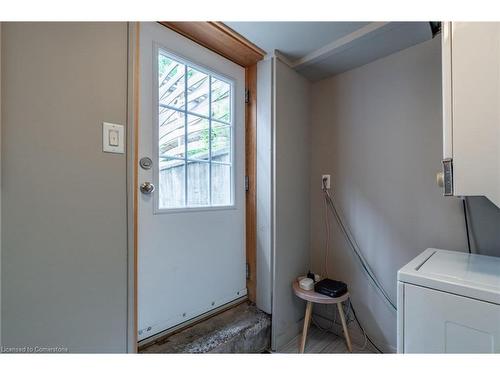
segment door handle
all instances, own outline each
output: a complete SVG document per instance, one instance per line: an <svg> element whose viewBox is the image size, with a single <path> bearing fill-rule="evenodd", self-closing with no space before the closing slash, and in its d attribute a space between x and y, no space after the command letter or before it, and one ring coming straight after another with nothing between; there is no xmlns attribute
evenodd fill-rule
<svg viewBox="0 0 500 375"><path fill-rule="evenodd" d="M151 194L153 191L154 193L155 188L154 184L153 184L149 182L143 182L140 186L140 191L144 194Z"/></svg>
<svg viewBox="0 0 500 375"><path fill-rule="evenodd" d="M443 188L444 186L444 173L441 171L436 174L436 180L438 187Z"/></svg>

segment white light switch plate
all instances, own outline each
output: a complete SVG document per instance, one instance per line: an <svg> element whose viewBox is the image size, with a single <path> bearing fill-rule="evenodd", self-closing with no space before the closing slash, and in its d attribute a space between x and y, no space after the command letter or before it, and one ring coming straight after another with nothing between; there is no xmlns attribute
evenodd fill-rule
<svg viewBox="0 0 500 375"><path fill-rule="evenodd" d="M125 137L124 126L122 125L103 122L102 126L103 134L102 140L103 144L103 152L116 153L125 153Z"/></svg>

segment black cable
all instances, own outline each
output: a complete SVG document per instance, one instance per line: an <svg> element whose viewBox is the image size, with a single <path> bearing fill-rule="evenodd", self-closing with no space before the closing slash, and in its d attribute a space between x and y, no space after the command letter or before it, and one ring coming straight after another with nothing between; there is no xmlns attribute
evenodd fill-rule
<svg viewBox="0 0 500 375"><path fill-rule="evenodd" d="M349 298L349 302L355 319L358 325L363 332L367 339L370 343L379 353L383 354L383 351L378 348L373 342L366 332L364 328L362 326L357 316L354 308L350 299Z"/></svg>
<svg viewBox="0 0 500 375"><path fill-rule="evenodd" d="M332 198L329 194L326 187L326 181L323 180L323 189L327 203L334 215L346 239L362 266L365 272L385 299L396 312L397 309L382 286L378 281L373 273L361 255L357 250L358 246L354 239L351 239L350 232L345 226L341 217L337 210ZM384 353L375 344L368 335L361 324L357 316L351 301L349 297L349 306L353 313L354 318L360 328L368 341L379 353Z"/></svg>
<svg viewBox="0 0 500 375"><path fill-rule="evenodd" d="M467 238L468 251L470 255L471 253L471 247L469 230L468 219L466 203L466 198L464 197L462 201L463 201L463 208L464 216L465 226Z"/></svg>
<svg viewBox="0 0 500 375"><path fill-rule="evenodd" d="M376 278L373 272L369 267L369 266L364 259L358 252L357 248L360 248L357 244L353 238L352 240L349 230L345 226L341 217L335 206L333 200L325 188L323 190L325 194L326 199L330 208L334 215L347 241L354 253L357 257L366 274L367 274L374 284L374 285L379 291L392 308L397 311L396 305L392 302L390 298L380 283Z"/></svg>

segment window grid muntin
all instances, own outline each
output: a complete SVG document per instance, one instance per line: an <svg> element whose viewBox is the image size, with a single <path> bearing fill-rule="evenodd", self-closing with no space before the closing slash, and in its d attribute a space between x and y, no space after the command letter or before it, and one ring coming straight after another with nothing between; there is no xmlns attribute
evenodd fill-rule
<svg viewBox="0 0 500 375"><path fill-rule="evenodd" d="M213 72L205 69L194 66L189 62L165 51L165 49L159 47L157 56L162 55L176 63L184 66L184 91L183 95L184 99L184 105L178 108L167 104L160 103L159 95L157 103L159 107L179 112L184 115L184 158L158 155L159 159L184 161L184 206L176 206L159 208L159 201L158 202L157 208L162 211L189 209L194 208L229 207L234 205L234 159L233 155L234 149L234 112L233 83ZM204 163L208 163L209 167L208 175L209 179L208 190L209 188L209 201L207 205L191 206L188 205L188 162ZM208 105L209 107L208 116L188 110L188 68L200 71L208 76L209 83L208 96ZM207 120L209 124L208 142L209 146L209 160L202 160L188 157L188 119L189 115ZM214 205L212 197L212 164L229 166L229 203ZM212 80L218 80L228 85L229 109L229 122L218 119L213 119L212 112ZM229 162L216 161L212 160L212 123L216 123L220 127L226 127L230 129L229 154ZM158 58L156 58L156 76L159 77L158 64ZM159 129L159 120L156 125ZM160 87L156 87L157 92Z"/></svg>
<svg viewBox="0 0 500 375"><path fill-rule="evenodd" d="M229 141L229 148L228 150L229 160L233 160L233 153L232 144L233 134L233 130L232 126L225 123L214 120L212 120L212 128L227 129L229 129L230 134ZM228 163L226 162L217 162L220 163ZM213 133L210 133L210 138L212 134ZM228 164L232 164L230 161ZM216 124L215 127L213 124ZM213 162L217 163L216 161Z"/></svg>
<svg viewBox="0 0 500 375"><path fill-rule="evenodd" d="M209 126L208 138L209 146L209 172L208 170L209 176L209 206L213 206L212 197L212 142L211 138L212 130L212 103L211 104L212 96L212 75L210 74L208 75L209 85L209 95L208 100L209 100L208 104Z"/></svg>
<svg viewBox="0 0 500 375"><path fill-rule="evenodd" d="M209 116L202 115L191 111L179 108L176 108L172 106L165 104L157 103L160 107L176 111L181 113L198 117L218 123L222 125L228 126L232 126L231 122L225 122L221 120L216 120Z"/></svg>
<svg viewBox="0 0 500 375"><path fill-rule="evenodd" d="M187 207L188 197L188 172L187 159L188 137L188 115L184 112L184 137L185 135L184 142L184 156L185 160L184 165L184 177L185 181L184 186L184 206ZM188 105L187 100L187 84L188 86L187 77L187 73L188 69L187 64L184 64L185 73L184 76L184 101L185 107L184 105L185 112L187 112Z"/></svg>

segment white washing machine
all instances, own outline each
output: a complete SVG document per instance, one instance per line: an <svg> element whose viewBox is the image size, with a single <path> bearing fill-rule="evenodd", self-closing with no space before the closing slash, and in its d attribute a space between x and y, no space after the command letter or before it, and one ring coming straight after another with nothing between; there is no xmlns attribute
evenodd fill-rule
<svg viewBox="0 0 500 375"><path fill-rule="evenodd" d="M398 271L398 353L500 353L500 258L436 249L427 249Z"/></svg>

